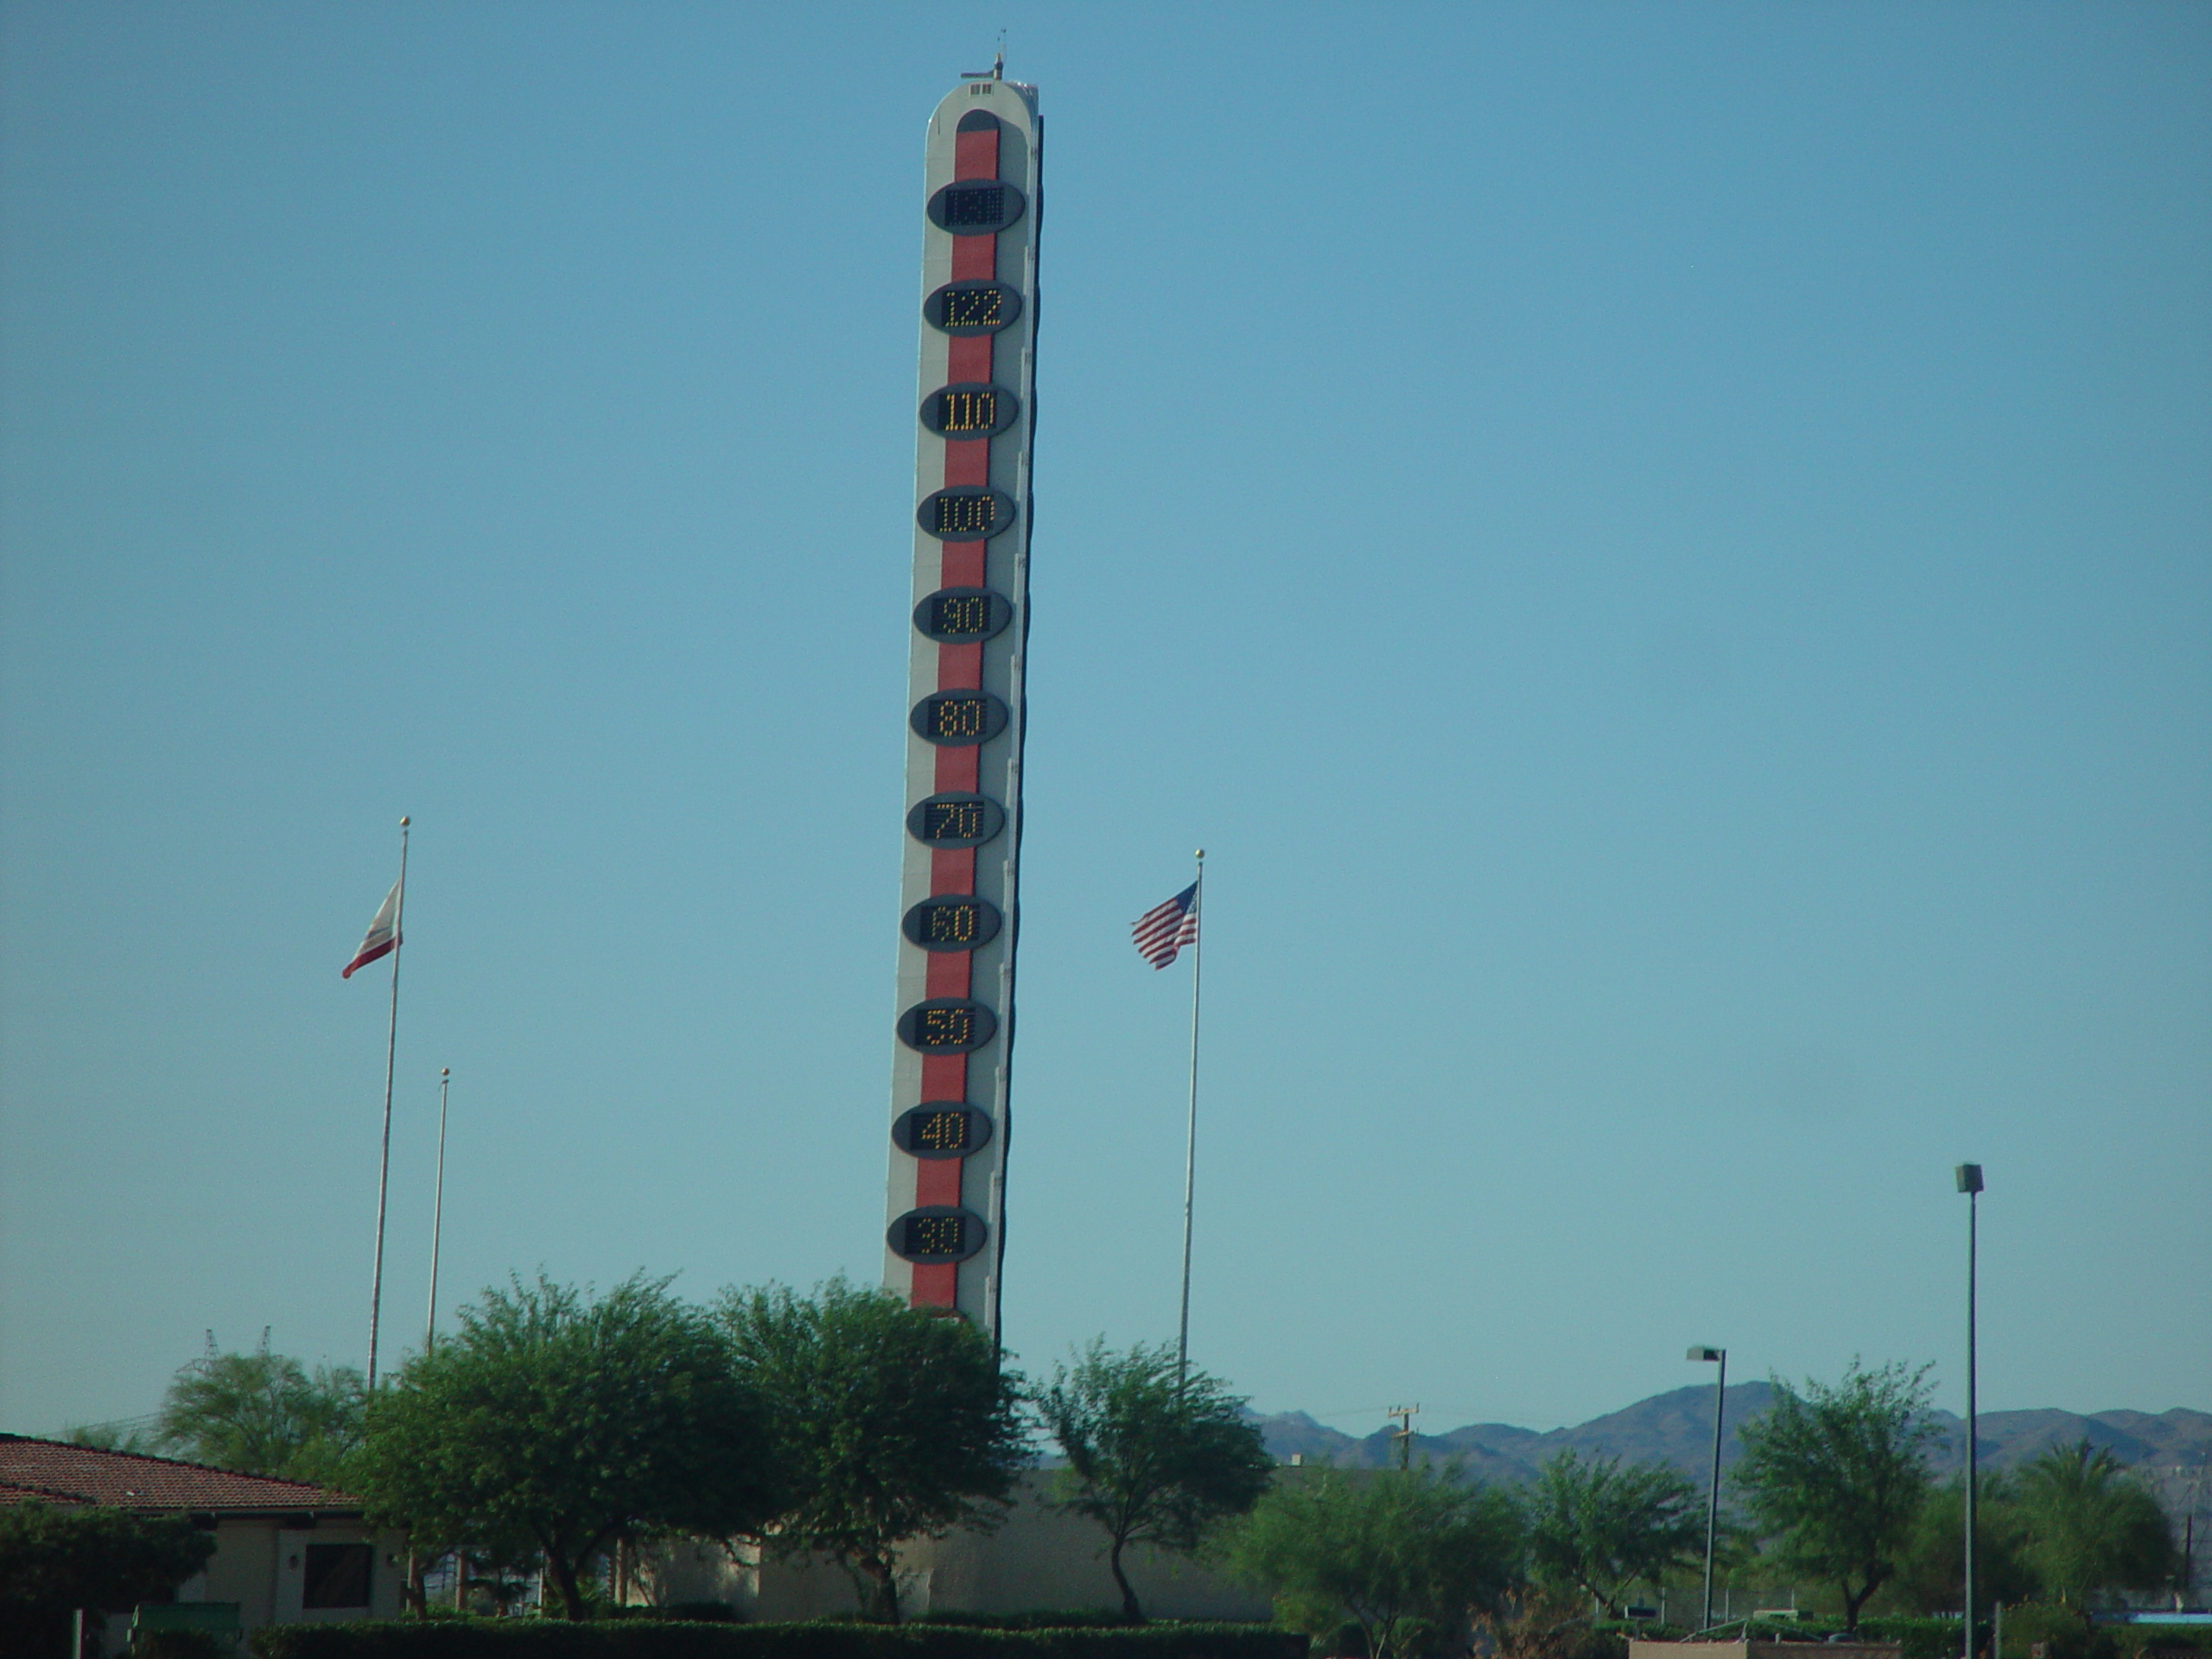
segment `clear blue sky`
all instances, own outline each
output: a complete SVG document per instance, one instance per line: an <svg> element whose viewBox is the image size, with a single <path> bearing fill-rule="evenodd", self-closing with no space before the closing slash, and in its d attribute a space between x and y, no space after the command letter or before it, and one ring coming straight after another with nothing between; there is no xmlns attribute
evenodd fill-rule
<svg viewBox="0 0 2212 1659"><path fill-rule="evenodd" d="M145 1412L204 1338L359 1363L365 1334L385 982L337 976L392 877L399 815L416 823L398 1068L388 1331L419 1341L438 1067L454 1071L445 1284L677 1272L681 1290L878 1270L891 1059L923 120L1000 29L1049 121L1031 755L1007 1335L1033 1369L1084 1341L1173 1335L1187 971L1139 963L1126 926L1211 855L1194 1353L1268 1409L1305 1406L1356 1432L1418 1398L1425 1423L1571 1421L1706 1376L1684 1345L1726 1343L1737 1375L1835 1376L1852 1357L1937 1361L1942 1403L1958 1407L1965 1216L1950 1166L1984 1161L1984 1404L2212 1408L2212 10L2201 5L97 5L15 0L4 37L4 840L0 1427L32 1432Z"/></svg>

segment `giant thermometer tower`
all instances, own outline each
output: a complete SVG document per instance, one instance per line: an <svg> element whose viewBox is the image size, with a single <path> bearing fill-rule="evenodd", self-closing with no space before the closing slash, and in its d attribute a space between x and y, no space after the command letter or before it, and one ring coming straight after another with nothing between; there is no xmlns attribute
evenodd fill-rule
<svg viewBox="0 0 2212 1659"><path fill-rule="evenodd" d="M915 1306L956 1311L998 1338L1020 848L1041 128L1033 89L998 78L969 79L938 105L927 131L905 843L885 1283Z"/></svg>

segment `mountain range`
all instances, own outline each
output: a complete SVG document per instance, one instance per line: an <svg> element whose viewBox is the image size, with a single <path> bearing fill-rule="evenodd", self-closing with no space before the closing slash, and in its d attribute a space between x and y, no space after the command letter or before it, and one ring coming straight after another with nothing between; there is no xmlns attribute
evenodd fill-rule
<svg viewBox="0 0 2212 1659"><path fill-rule="evenodd" d="M1662 1393L1576 1426L1541 1432L1500 1423L1470 1424L1435 1434L1414 1433L1412 1455L1440 1462L1452 1459L1483 1480L1517 1483L1529 1478L1541 1464L1562 1450L1672 1465L1703 1485L1711 1469L1713 1397L1712 1388L1691 1386ZM2212 1499L2212 1482L2202 1475L2212 1453L2212 1414L2178 1408L2157 1414L2120 1409L2086 1414L2048 1408L1984 1413L1978 1416L1979 1464L1984 1470L2007 1468L2050 1449L2087 1440L2152 1480L2176 1514L2188 1505L2193 1482L2200 1502ZM1275 1458L1358 1467L1383 1467L1396 1457L1392 1425L1360 1438L1329 1427L1302 1411L1254 1416ZM1740 1456L1739 1428L1770 1408L1773 1385L1760 1381L1732 1385L1725 1391L1723 1468ZM1940 1410L1931 1414L1942 1433L1934 1459L1939 1473L1955 1471L1964 1461L1964 1419Z"/></svg>

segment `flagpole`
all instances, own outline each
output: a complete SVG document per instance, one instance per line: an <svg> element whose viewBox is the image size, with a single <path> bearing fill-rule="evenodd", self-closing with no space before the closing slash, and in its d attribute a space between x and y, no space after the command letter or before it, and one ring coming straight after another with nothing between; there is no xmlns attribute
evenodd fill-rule
<svg viewBox="0 0 2212 1659"><path fill-rule="evenodd" d="M410 817L401 817L402 842L397 902L395 909L391 998L373 1270L366 1372L367 1387L373 1390L377 1376L381 1292L384 1262L400 961L404 944L404 912Z"/></svg>
<svg viewBox="0 0 2212 1659"><path fill-rule="evenodd" d="M1199 922L1192 944L1193 971L1192 1011L1191 1058L1185 1198L1183 1217L1182 1277L1178 1348L1178 1389L1182 1389L1187 1372L1199 1045L1199 1026L1202 953L1204 938L1203 906L1204 849L1196 851L1197 872L1191 912Z"/></svg>
<svg viewBox="0 0 2212 1659"><path fill-rule="evenodd" d="M436 1171L434 1191L434 1219L424 1353L428 1353L434 1344L442 1205L442 1178L446 1141L447 1104L450 1075L449 1068L442 1068L440 1089L440 1114Z"/></svg>

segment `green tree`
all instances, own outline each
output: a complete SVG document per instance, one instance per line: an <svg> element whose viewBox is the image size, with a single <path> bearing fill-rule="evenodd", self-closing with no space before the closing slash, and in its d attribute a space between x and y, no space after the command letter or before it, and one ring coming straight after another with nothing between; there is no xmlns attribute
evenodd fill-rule
<svg viewBox="0 0 2212 1659"><path fill-rule="evenodd" d="M2018 1500L2027 1535L2025 1554L2044 1595L2069 1605L2084 1603L2100 1592L2119 1589L2152 1589L2164 1585L2174 1571L2177 1553L2171 1522L2152 1493L2107 1449L2093 1448L2085 1439L2070 1446L2055 1447L2018 1469Z"/></svg>
<svg viewBox="0 0 2212 1659"><path fill-rule="evenodd" d="M30 1503L0 1508L0 1656L60 1654L67 1645L69 1617L73 1610L111 1611L167 1595L203 1567L216 1547L213 1534L196 1529L182 1518L143 1516L118 1509Z"/></svg>
<svg viewBox="0 0 2212 1659"><path fill-rule="evenodd" d="M1832 1387L1809 1380L1802 1395L1777 1376L1770 1411L1740 1430L1744 1450L1733 1479L1747 1499L1751 1518L1784 1567L1835 1586L1843 1601L1847 1628L1855 1631L1861 1605L1893 1577L1930 1484L1927 1452L1936 1429L1928 1420L1927 1366L1911 1370L1897 1363L1868 1371L1854 1361L1842 1382Z"/></svg>
<svg viewBox="0 0 2212 1659"><path fill-rule="evenodd" d="M362 1374L350 1368L318 1367L311 1376L297 1360L270 1352L266 1339L256 1352L211 1354L180 1368L170 1382L156 1424L155 1441L167 1453L224 1469L329 1484L340 1483L344 1462L359 1442L364 1389Z"/></svg>
<svg viewBox="0 0 2212 1659"><path fill-rule="evenodd" d="M1358 1623L1372 1659L1401 1659L1425 1627L1451 1626L1474 1612L1495 1612L1516 1578L1522 1551L1519 1514L1508 1496L1461 1479L1457 1470L1423 1468L1356 1472L1326 1468L1310 1475L1284 1475L1243 1519L1224 1530L1224 1564L1232 1577L1272 1595L1280 1621L1315 1636L1326 1635L1349 1618Z"/></svg>
<svg viewBox="0 0 2212 1659"><path fill-rule="evenodd" d="M1188 1554L1214 1523L1249 1510L1270 1484L1274 1466L1258 1429L1242 1414L1243 1402L1214 1377L1194 1370L1179 1383L1175 1352L1165 1344L1109 1353L1102 1338L1094 1341L1072 1368L1063 1365L1037 1402L1043 1421L1069 1460L1054 1482L1058 1506L1095 1521L1109 1535L1109 1563L1129 1621L1141 1622L1143 1610L1122 1567L1124 1550L1132 1542Z"/></svg>
<svg viewBox="0 0 2212 1659"><path fill-rule="evenodd" d="M1586 1464L1571 1447L1544 1464L1525 1496L1531 1567L1541 1581L1576 1587L1597 1599L1613 1618L1621 1616L1624 1592L1637 1581L1656 1580L1673 1566L1700 1553L1703 1537L1703 1509L1694 1484L1669 1465L1649 1463L1622 1468L1619 1458L1594 1457Z"/></svg>
<svg viewBox="0 0 2212 1659"><path fill-rule="evenodd" d="M568 1618L586 1612L585 1564L620 1541L681 1533L723 1538L760 1529L782 1505L784 1491L760 1399L739 1373L723 1337L704 1313L668 1295L666 1281L636 1275L596 1300L540 1277L535 1285L488 1291L458 1314L459 1332L409 1361L394 1382L371 1398L355 1481L377 1521L407 1527L417 1548L523 1544L538 1550Z"/></svg>
<svg viewBox="0 0 2212 1659"><path fill-rule="evenodd" d="M1963 1478L1955 1478L1931 1491L1912 1523L1894 1576L1880 1601L1917 1614L1955 1614L1963 1604ZM2037 1580L2026 1559L2026 1525L2012 1478L2003 1471L1983 1471L1977 1487L1977 1599L2014 1605L2036 1595Z"/></svg>
<svg viewBox="0 0 2212 1659"><path fill-rule="evenodd" d="M873 1616L894 1623L899 1618L896 1545L906 1538L942 1535L959 1525L987 1529L1001 1518L1019 1471L1030 1460L1020 1414L1020 1380L1001 1368L990 1342L962 1319L906 1306L899 1298L836 1278L804 1298L784 1287L725 1293L718 1310L742 1375L768 1404L781 1456L792 1473L795 1500L765 1542L782 1555L825 1553L852 1575Z"/></svg>

